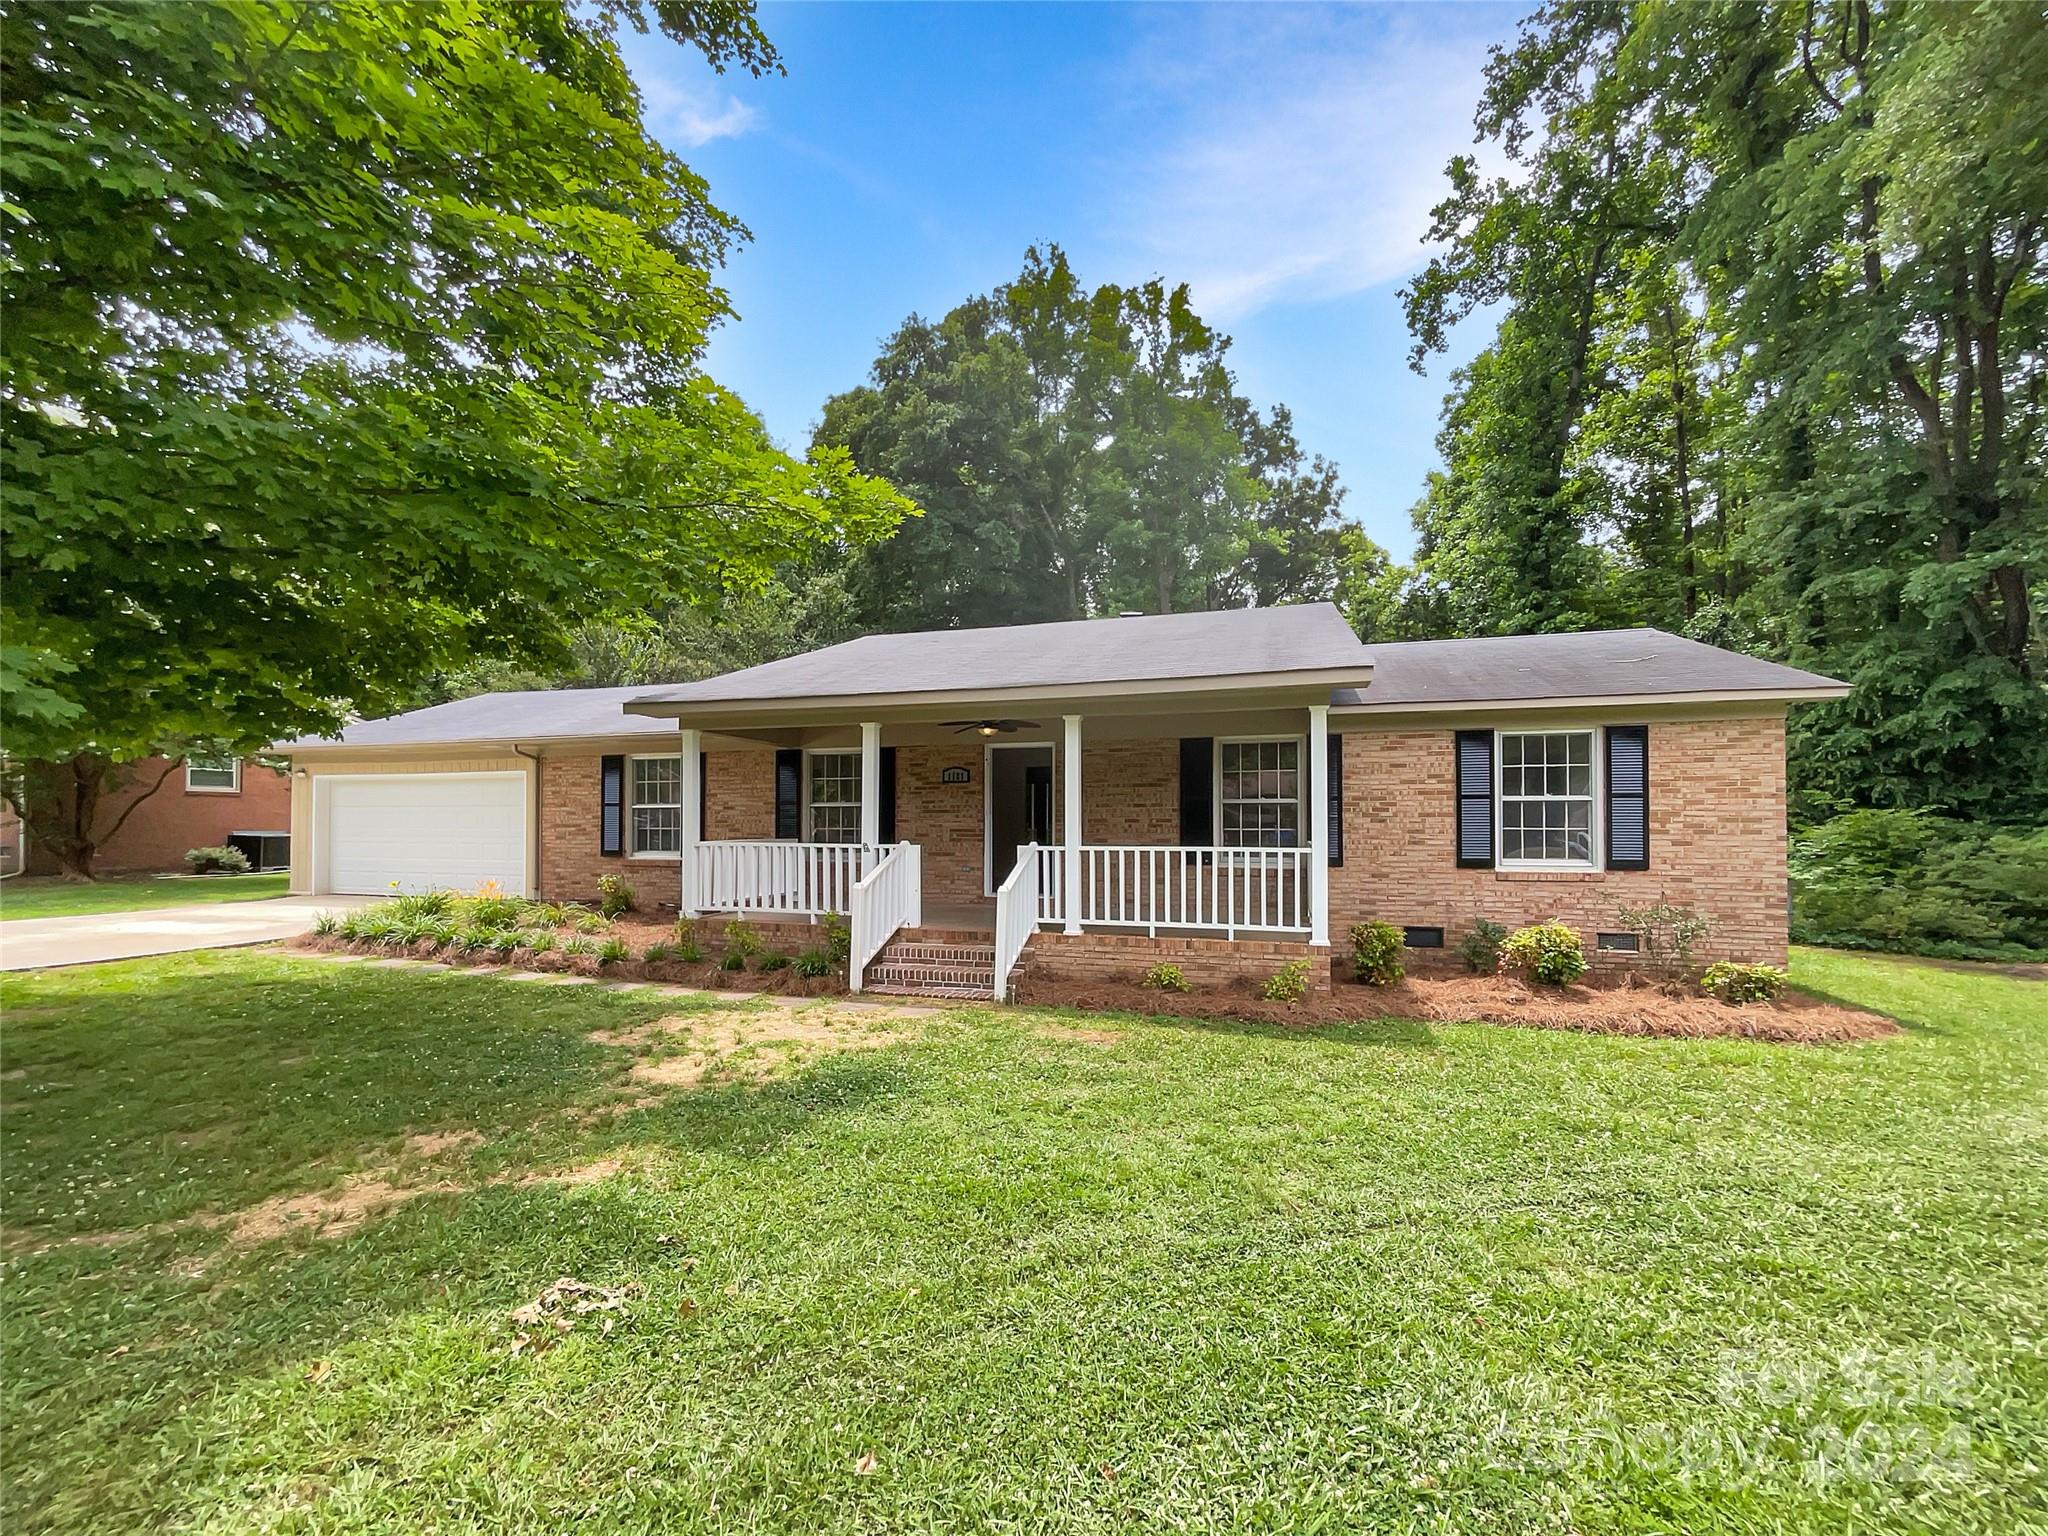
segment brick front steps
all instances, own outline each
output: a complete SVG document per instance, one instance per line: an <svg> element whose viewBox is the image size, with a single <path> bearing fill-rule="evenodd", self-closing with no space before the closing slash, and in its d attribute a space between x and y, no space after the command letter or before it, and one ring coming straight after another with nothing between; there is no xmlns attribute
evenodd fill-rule
<svg viewBox="0 0 2048 1536"><path fill-rule="evenodd" d="M993 1000L995 951L993 944L959 939L914 938L900 935L889 942L863 972L863 990L885 994L984 1000Z"/></svg>

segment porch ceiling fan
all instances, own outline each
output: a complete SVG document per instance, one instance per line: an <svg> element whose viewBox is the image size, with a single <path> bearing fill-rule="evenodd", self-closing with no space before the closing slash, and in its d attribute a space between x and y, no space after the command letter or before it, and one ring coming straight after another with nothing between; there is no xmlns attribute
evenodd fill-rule
<svg viewBox="0 0 2048 1536"><path fill-rule="evenodd" d="M1008 719L984 719L965 721L941 722L942 725L952 727L956 734L974 732L986 737L1015 732L1021 728L1037 728L1038 722L1026 720Z"/></svg>

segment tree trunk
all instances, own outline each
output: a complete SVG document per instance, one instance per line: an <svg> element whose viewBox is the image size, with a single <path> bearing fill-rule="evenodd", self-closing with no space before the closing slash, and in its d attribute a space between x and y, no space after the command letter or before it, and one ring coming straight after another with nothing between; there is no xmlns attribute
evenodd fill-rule
<svg viewBox="0 0 2048 1536"><path fill-rule="evenodd" d="M102 809L108 794L126 786L126 768L97 753L81 753L64 760L27 762L23 770L23 797L15 806L25 832L59 859L62 879L81 882L94 880L93 865L101 846L112 838L138 806L155 794L184 760L171 757L149 787L123 807L110 825L102 826Z"/></svg>

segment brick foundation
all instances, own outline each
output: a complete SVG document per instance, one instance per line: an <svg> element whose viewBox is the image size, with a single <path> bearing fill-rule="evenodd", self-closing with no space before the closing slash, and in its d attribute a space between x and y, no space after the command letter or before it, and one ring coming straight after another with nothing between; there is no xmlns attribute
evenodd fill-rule
<svg viewBox="0 0 2048 1536"><path fill-rule="evenodd" d="M1190 986L1209 988L1262 982L1291 960L1310 958L1310 989L1325 992L1330 988L1330 949L1301 942L1089 933L1078 935L1042 932L1032 937L1018 975L1031 983L1084 984L1092 982L1141 983L1147 971L1162 962L1178 965Z"/></svg>

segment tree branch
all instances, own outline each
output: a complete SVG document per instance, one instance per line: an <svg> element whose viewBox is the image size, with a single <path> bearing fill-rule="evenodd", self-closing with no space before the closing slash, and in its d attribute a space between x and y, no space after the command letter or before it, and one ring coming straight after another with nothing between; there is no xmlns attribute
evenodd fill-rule
<svg viewBox="0 0 2048 1536"><path fill-rule="evenodd" d="M137 807L155 795L167 780L171 773L183 765L185 760L182 756L171 760L149 789L131 801L107 830L93 838L95 848L112 840Z"/></svg>

